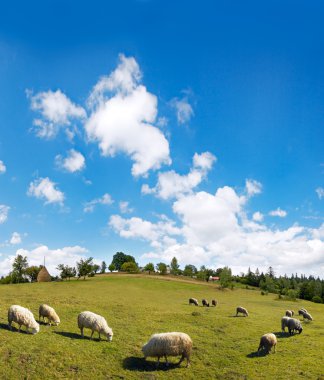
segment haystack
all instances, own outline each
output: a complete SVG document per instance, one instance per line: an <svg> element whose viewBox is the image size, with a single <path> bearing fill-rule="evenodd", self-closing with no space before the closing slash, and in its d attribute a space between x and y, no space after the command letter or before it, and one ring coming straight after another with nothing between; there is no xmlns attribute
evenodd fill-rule
<svg viewBox="0 0 324 380"><path fill-rule="evenodd" d="M44 265L41 270L39 272L37 278L37 282L49 282L51 281L51 277L48 271Z"/></svg>

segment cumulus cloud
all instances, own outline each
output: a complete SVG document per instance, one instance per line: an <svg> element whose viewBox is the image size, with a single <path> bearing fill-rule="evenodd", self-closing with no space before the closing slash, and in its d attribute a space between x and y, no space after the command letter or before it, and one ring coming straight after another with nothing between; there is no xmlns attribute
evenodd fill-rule
<svg viewBox="0 0 324 380"><path fill-rule="evenodd" d="M22 249L18 249L15 255L11 255L6 258L0 262L0 275L7 275L12 269L12 264L17 255L26 256L30 266L34 265L38 266L43 264L45 256L46 263L46 267L51 275L57 275L59 271L55 268L57 268L58 264L63 264L71 266L75 266L76 262L80 260L81 258L85 258L88 251L86 248L79 246L75 246L52 249L48 248L46 245L42 245L32 250Z"/></svg>
<svg viewBox="0 0 324 380"><path fill-rule="evenodd" d="M13 233L10 240L10 244L15 245L20 244L22 241L21 235L17 232L13 232Z"/></svg>
<svg viewBox="0 0 324 380"><path fill-rule="evenodd" d="M262 222L264 218L264 215L258 211L259 212L255 212L252 217L253 221L258 222Z"/></svg>
<svg viewBox="0 0 324 380"><path fill-rule="evenodd" d="M103 156L113 156L120 152L129 156L134 162L131 173L135 176L145 176L149 170L160 168L162 164L170 164L171 160L169 156L169 143L161 131L155 125L157 114L157 100L156 96L148 92L145 86L140 83L142 75L139 67L135 59L120 55L120 61L118 67L108 76L101 78L94 87L88 99L88 104L92 112L85 125L85 129L89 140L97 142Z"/></svg>
<svg viewBox="0 0 324 380"><path fill-rule="evenodd" d="M83 155L79 152L73 149L71 149L68 153L67 157L63 158L61 155L57 155L55 159L57 165L61 168L71 173L83 170L85 167L85 159Z"/></svg>
<svg viewBox="0 0 324 380"><path fill-rule="evenodd" d="M143 253L141 260L145 263L149 259L169 262L175 255L181 264L207 265L216 268L227 265L231 267L235 273L246 271L249 266L265 271L270 265L274 267L277 273L281 274L294 272L321 275L324 269L324 226L317 229L310 229L298 225L294 225L286 229L269 228L262 223L262 214L257 212L253 214L252 220L247 219L245 208L247 204L246 197L238 195L233 188L226 186L218 189L214 194L202 191L195 193L183 195L173 203L173 212L179 223L174 221L161 219L155 222L135 217L127 219L116 215L112 216L109 223L116 233L127 239L137 239L149 242L151 249Z"/></svg>
<svg viewBox="0 0 324 380"><path fill-rule="evenodd" d="M287 212L278 207L276 210L273 210L269 212L270 217L271 216L283 218L287 216Z"/></svg>
<svg viewBox="0 0 324 380"><path fill-rule="evenodd" d="M0 224L3 224L7 220L10 208L11 207L1 204L0 205Z"/></svg>
<svg viewBox="0 0 324 380"><path fill-rule="evenodd" d="M129 219L125 219L118 215L111 215L109 222L109 226L115 230L121 237L130 238L138 238L138 239L150 242L151 246L155 247L159 247L163 246L166 242L170 242L174 243L176 241L170 237L172 236L180 234L180 229L176 227L174 222L166 218L163 218L156 223L151 222L137 217L133 217Z"/></svg>
<svg viewBox="0 0 324 380"><path fill-rule="evenodd" d="M147 184L142 185L142 194L153 194L162 199L166 199L177 198L181 195L191 193L193 189L199 185L206 176L208 172L212 167L213 163L216 161L216 157L208 151L201 154L194 153L193 162L193 166L187 175L180 175L172 170L167 172L159 173L157 185L151 189Z"/></svg>
<svg viewBox="0 0 324 380"><path fill-rule="evenodd" d="M322 200L324 197L324 188L320 187L319 187L315 190L317 194L319 199Z"/></svg>
<svg viewBox="0 0 324 380"><path fill-rule="evenodd" d="M248 197L251 197L257 194L261 193L262 189L262 184L259 182L255 180L250 179L246 179L246 190Z"/></svg>
<svg viewBox="0 0 324 380"><path fill-rule="evenodd" d="M86 213L90 213L94 211L95 206L99 204L106 205L110 205L114 202L113 201L111 197L108 193L105 193L102 197L94 199L90 201L85 203L84 206L83 211Z"/></svg>
<svg viewBox="0 0 324 380"><path fill-rule="evenodd" d="M187 95L181 99L177 98L173 98L171 101L171 106L175 109L176 113L177 120L179 124L184 124L189 122L194 113L193 109L188 100L188 99Z"/></svg>
<svg viewBox="0 0 324 380"><path fill-rule="evenodd" d="M86 117L86 113L83 108L73 103L61 90L53 91L50 90L46 92L40 92L34 95L29 91L26 92L30 100L32 110L39 113L40 117L33 120L36 131L38 137L49 139L55 137L61 127L65 127L67 133L69 138L73 137L74 131L72 124L72 120L82 119Z"/></svg>
<svg viewBox="0 0 324 380"><path fill-rule="evenodd" d="M6 172L6 167L3 161L1 159L0 162L0 174L2 174Z"/></svg>
<svg viewBox="0 0 324 380"><path fill-rule="evenodd" d="M120 201L119 204L120 212L124 214L126 213L130 213L133 212L133 208L130 208L129 206L129 202L125 201Z"/></svg>
<svg viewBox="0 0 324 380"><path fill-rule="evenodd" d="M30 183L29 188L27 193L29 196L33 196L39 199L45 200L45 204L53 203L57 203L63 206L64 197L64 193L55 187L56 184L47 177L45 178L41 178L37 179Z"/></svg>

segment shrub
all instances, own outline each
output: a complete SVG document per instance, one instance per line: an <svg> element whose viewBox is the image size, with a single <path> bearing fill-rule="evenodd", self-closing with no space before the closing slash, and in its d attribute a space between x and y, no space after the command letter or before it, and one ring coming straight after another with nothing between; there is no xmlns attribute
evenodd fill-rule
<svg viewBox="0 0 324 380"><path fill-rule="evenodd" d="M319 296L315 296L312 298L312 302L317 303L323 303L323 299Z"/></svg>

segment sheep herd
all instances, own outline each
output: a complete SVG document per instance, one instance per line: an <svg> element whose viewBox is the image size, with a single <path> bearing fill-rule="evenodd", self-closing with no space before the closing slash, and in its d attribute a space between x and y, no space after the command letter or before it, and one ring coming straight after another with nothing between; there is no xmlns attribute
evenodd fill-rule
<svg viewBox="0 0 324 380"><path fill-rule="evenodd" d="M145 359L148 357L156 357L158 366L161 357L165 357L166 365L168 365L168 361L167 356L180 356L179 366L185 358L187 361L187 368L190 364L190 356L193 344L191 338L186 334L182 332L167 332L152 335L149 341L141 348ZM84 336L84 328L91 329L91 334L90 339L92 339L94 332L97 332L101 341L101 333L105 336L108 341L111 341L113 337L113 331L108 325L104 317L89 311L83 311L77 317L77 324L83 338ZM23 325L28 333L35 334L40 331L40 325L35 319L33 313L28 309L18 305L11 305L8 311L8 321L9 329L12 330L12 323L15 322L19 327L19 331ZM284 333L287 327L290 335L296 332L301 333L303 329L300 320L293 318L295 312L291 310L287 310L281 320L281 328ZM57 326L60 322L60 318L54 309L48 305L42 304L39 308L39 321L45 323L45 317L50 326L53 324ZM272 349L275 352L277 341L276 335L272 333L266 333L261 338L257 352L263 349L269 354ZM312 321L313 319L306 309L300 309L297 314L303 316L303 320L307 320ZM247 309L241 306L236 308L236 318L240 313L245 317L249 316ZM199 306L198 300L194 298L189 298L189 305ZM209 303L206 299L202 299L202 306L209 307ZM214 298L210 304L215 307L219 304Z"/></svg>
<svg viewBox="0 0 324 380"><path fill-rule="evenodd" d="M290 336L295 332L301 333L303 329L302 325L300 320L293 318L294 314L294 310L286 310L285 315L281 320L281 328L284 333L287 326ZM272 333L267 333L262 336L260 340L259 346L257 352L263 349L269 354L273 347L273 352L275 352L277 341L276 335ZM304 320L312 321L313 320L312 316L308 313L306 309L302 308L298 311L298 315L302 315ZM239 305L236 309L236 317L240 314L246 317L250 316L247 309ZM199 306L198 300L194 298L189 298L189 305ZM206 299L202 299L202 306L206 306L209 307L209 303ZM213 299L212 301L212 305L215 306L217 305L217 301Z"/></svg>

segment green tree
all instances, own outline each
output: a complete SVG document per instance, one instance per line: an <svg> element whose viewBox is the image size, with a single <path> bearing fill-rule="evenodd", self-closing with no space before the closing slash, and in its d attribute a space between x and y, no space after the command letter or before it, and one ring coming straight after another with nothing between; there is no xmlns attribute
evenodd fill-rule
<svg viewBox="0 0 324 380"><path fill-rule="evenodd" d="M161 262L161 263L156 264L156 268L159 273L159 274L164 275L167 273L167 268L166 264Z"/></svg>
<svg viewBox="0 0 324 380"><path fill-rule="evenodd" d="M179 265L177 260L176 257L173 257L170 264L170 270L171 274L176 275L179 273Z"/></svg>
<svg viewBox="0 0 324 380"><path fill-rule="evenodd" d="M121 271L126 272L132 273L136 273L140 270L139 269L136 263L132 261L131 262L127 262L123 263L122 268L121 266Z"/></svg>
<svg viewBox="0 0 324 380"><path fill-rule="evenodd" d="M115 264L111 263L108 268L110 272L112 272L116 270L116 268Z"/></svg>
<svg viewBox="0 0 324 380"><path fill-rule="evenodd" d="M107 266L106 262L104 261L102 261L101 266L101 272L102 274L106 272Z"/></svg>
<svg viewBox="0 0 324 380"><path fill-rule="evenodd" d="M144 267L144 271L148 271L150 275L152 271L153 273L154 271L154 265L153 263L149 263Z"/></svg>
<svg viewBox="0 0 324 380"><path fill-rule="evenodd" d="M197 269L194 265L188 264L190 265L186 265L183 271L183 275L191 277L197 274Z"/></svg>
<svg viewBox="0 0 324 380"><path fill-rule="evenodd" d="M26 255L24 258L23 256L19 254L15 259L13 264L12 267L13 268L12 273L12 277L14 282L17 283L24 282L24 275L28 266L28 263Z"/></svg>
<svg viewBox="0 0 324 380"><path fill-rule="evenodd" d="M69 281L71 277L75 277L76 275L76 269L67 265L61 264L60 263L57 267L57 268L60 272L60 277L63 279L69 279Z"/></svg>
<svg viewBox="0 0 324 380"><path fill-rule="evenodd" d="M29 276L30 282L35 282L37 279L38 274L42 267L43 266L30 266L26 268L25 273L28 278Z"/></svg>
<svg viewBox="0 0 324 380"><path fill-rule="evenodd" d="M95 263L92 267L92 272L96 274L99 270L100 268L100 266L96 264Z"/></svg>
<svg viewBox="0 0 324 380"><path fill-rule="evenodd" d="M91 257L89 258L84 260L82 259L76 264L77 266L77 270L78 278L83 277L84 281L85 279L85 277L89 275L93 270L93 258Z"/></svg>
<svg viewBox="0 0 324 380"><path fill-rule="evenodd" d="M225 266L221 272L220 277L220 284L222 288L227 288L231 285L232 277L232 273L230 268L226 266L226 268Z"/></svg>
<svg viewBox="0 0 324 380"><path fill-rule="evenodd" d="M112 263L110 264L114 264L116 270L121 270L121 266L126 262L134 262L135 264L135 259L133 256L124 254L123 252L117 252L113 257Z"/></svg>

